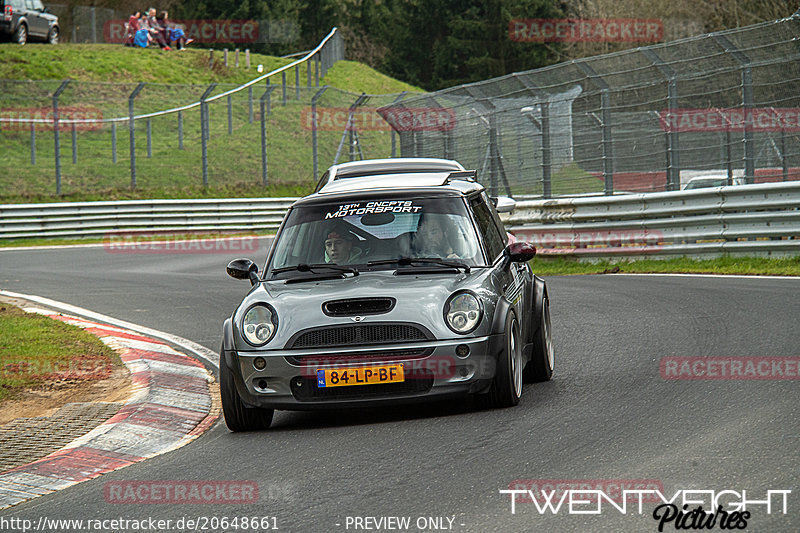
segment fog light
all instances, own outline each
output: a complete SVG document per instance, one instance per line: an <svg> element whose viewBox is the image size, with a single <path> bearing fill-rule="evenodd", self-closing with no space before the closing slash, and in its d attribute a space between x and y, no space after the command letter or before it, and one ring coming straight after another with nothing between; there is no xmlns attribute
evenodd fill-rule
<svg viewBox="0 0 800 533"><path fill-rule="evenodd" d="M262 370L266 367L266 363L265 359L261 357L258 357L254 359L253 363L254 367L258 370Z"/></svg>
<svg viewBox="0 0 800 533"><path fill-rule="evenodd" d="M465 357L469 355L470 351L470 349L468 345L464 344L461 344L456 347L456 355L460 357Z"/></svg>
<svg viewBox="0 0 800 533"><path fill-rule="evenodd" d="M262 379L258 381L258 388L259 388L263 390L267 389L267 384L266 380Z"/></svg>

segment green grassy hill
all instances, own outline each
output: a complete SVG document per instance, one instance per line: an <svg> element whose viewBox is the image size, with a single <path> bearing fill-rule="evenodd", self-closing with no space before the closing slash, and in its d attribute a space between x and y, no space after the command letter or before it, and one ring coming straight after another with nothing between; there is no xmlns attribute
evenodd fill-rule
<svg viewBox="0 0 800 533"><path fill-rule="evenodd" d="M267 87L265 80L253 87L253 118L247 89L231 95L229 131L227 97L210 103L210 135L208 145L209 187L202 187L202 178L199 107L150 119L151 137L148 149L146 120L136 120L136 189L131 189L128 120L75 131L75 164L73 161L72 129L61 127L60 136L62 195L56 196L53 127L40 123L33 133L36 163L32 163L30 127L4 124L0 132L0 203L167 197L279 196L305 194L313 187L311 149L310 100L318 87L306 88L307 70L301 65L299 98L294 86L295 70L287 71L288 90L284 106L280 84L270 95L270 111L266 120L269 187L262 186L260 100ZM52 109L52 95L63 79L72 79L58 102L63 113L88 111L105 119L128 117L128 96L140 81L147 84L135 101L135 114L151 113L195 103L210 83L218 84L210 96L218 95L260 76L255 67L262 63L265 73L292 61L252 53L250 69L245 68L244 52L240 52L240 67L234 67L234 54L229 52L229 67L222 65L222 53L216 50L214 65L210 69L208 50L165 51L127 48L120 45L61 45L57 46L0 44L0 112L4 117L29 116L33 112L42 116ZM319 101L320 111L335 119L319 132L319 172L330 166L339 147L347 108L361 92L382 96L371 97L365 107L372 109L391 102L401 91L420 92L414 87L386 76L362 64L346 61L338 62L320 83L330 87ZM365 157L388 157L392 151L389 128L372 112L366 128L359 132L360 147ZM348 160L348 142L343 143L339 162ZM179 147L179 127L183 133L183 147ZM281 84L280 75L269 81ZM112 157L116 139L116 163Z"/></svg>

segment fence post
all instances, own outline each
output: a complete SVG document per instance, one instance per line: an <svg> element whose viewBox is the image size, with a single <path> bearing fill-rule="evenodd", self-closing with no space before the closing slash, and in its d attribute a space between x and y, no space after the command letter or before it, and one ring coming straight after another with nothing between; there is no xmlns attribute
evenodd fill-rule
<svg viewBox="0 0 800 533"><path fill-rule="evenodd" d="M250 124L252 124L254 119L253 114L253 91L252 86L248 86L248 119Z"/></svg>
<svg viewBox="0 0 800 533"><path fill-rule="evenodd" d="M130 151L131 184L131 190L136 189L136 174L135 151L135 135L134 100L139 93L145 86L145 82L140 82L138 85L130 95L128 104L129 110L129 129Z"/></svg>
<svg viewBox="0 0 800 533"><path fill-rule="evenodd" d="M245 60L246 68L249 69L251 68L250 57L250 51L249 49L245 49Z"/></svg>
<svg viewBox="0 0 800 533"><path fill-rule="evenodd" d="M262 183L265 188L268 184L268 165L267 152L266 129L266 118L265 107L271 93L275 88L275 86L268 86L260 99L261 131L261 150L262 172Z"/></svg>
<svg viewBox="0 0 800 533"><path fill-rule="evenodd" d="M202 164L203 186L208 187L208 169L207 146L210 135L209 128L209 118L208 105L206 100L217 84L213 82L206 90L201 97L201 133L202 155Z"/></svg>
<svg viewBox="0 0 800 533"><path fill-rule="evenodd" d="M744 133L744 153L745 175L745 183L750 184L754 183L755 165L754 142L752 124L753 94L753 85L751 65L751 60L746 54L738 49L728 38L721 34L711 34L712 38L716 41L725 52L730 54L740 65L742 70L741 74L742 86L742 105L745 114Z"/></svg>
<svg viewBox="0 0 800 533"><path fill-rule="evenodd" d="M183 115L182 110L178 112L178 129L179 145L179 149L182 150L184 149L183 138Z"/></svg>
<svg viewBox="0 0 800 533"><path fill-rule="evenodd" d="M111 130L112 140L112 161L115 165L117 162L117 126L116 122L112 122L111 126L112 132Z"/></svg>
<svg viewBox="0 0 800 533"><path fill-rule="evenodd" d="M287 101L287 89L286 76L286 72L285 70L281 72L282 76L282 105L286 107Z"/></svg>
<svg viewBox="0 0 800 533"><path fill-rule="evenodd" d="M552 166L551 159L551 139L550 122L549 95L525 75L512 74L519 81L540 100L541 118L541 122L532 114L533 108L526 107L521 109L521 113L527 117L539 130L541 135L542 179L542 194L543 198L552 198L551 179Z"/></svg>
<svg viewBox="0 0 800 533"><path fill-rule="evenodd" d="M223 58L224 66L227 68L229 66L228 59L228 50L229 49L225 48L223 50Z"/></svg>
<svg viewBox="0 0 800 533"><path fill-rule="evenodd" d="M312 124L312 148L313 170L314 182L316 183L318 179L318 143L317 132L318 128L317 111L317 102L324 92L327 90L328 86L324 86L318 90L312 98L311 102Z"/></svg>
<svg viewBox="0 0 800 533"><path fill-rule="evenodd" d="M311 72L312 70L310 64L310 60L307 60L303 63L306 68L307 76L307 86L309 89L312 85L311 80Z"/></svg>
<svg viewBox="0 0 800 533"><path fill-rule="evenodd" d="M209 49L209 62L208 67L210 71L213 67L214 61L213 54L214 56L214 51L213 49Z"/></svg>
<svg viewBox="0 0 800 533"><path fill-rule="evenodd" d="M52 96L53 104L54 143L54 153L56 177L56 189L57 195L61 195L61 171L60 148L60 143L59 132L60 128L59 124L58 99L61 94L71 80L64 80Z"/></svg>
<svg viewBox="0 0 800 533"><path fill-rule="evenodd" d="M391 133L391 157L394 158L396 157L396 132L393 125L390 124L391 128L390 135ZM407 95L407 91L402 91L395 99L392 103L393 106L397 104Z"/></svg>
<svg viewBox="0 0 800 533"><path fill-rule="evenodd" d="M317 87L319 87L320 73L320 63L319 52L318 52L314 55L315 65L315 83Z"/></svg>
<svg viewBox="0 0 800 533"><path fill-rule="evenodd" d="M679 133L677 129L672 127L673 122L671 118L678 108L678 96L676 75L673 69L668 65L650 48L640 48L639 50L660 72L667 79L668 99L668 111L666 119L665 129L667 132L667 154L666 152L667 175L666 190L680 190L680 164Z"/></svg>
<svg viewBox="0 0 800 533"><path fill-rule="evenodd" d="M603 162L604 192L607 195L613 195L614 190L613 179L613 142L610 109L611 105L610 98L610 88L603 78L596 73L592 67L588 65L584 60L573 61L586 75L593 84L600 89L601 107L602 149L603 153L602 158Z"/></svg>
<svg viewBox="0 0 800 533"><path fill-rule="evenodd" d="M71 128L71 133L72 155L72 160L73 164L77 164L77 128L75 123L72 123Z"/></svg>
<svg viewBox="0 0 800 533"><path fill-rule="evenodd" d="M30 125L30 141L31 161L31 165L36 165L36 158L35 135L35 123L32 122Z"/></svg>
<svg viewBox="0 0 800 533"><path fill-rule="evenodd" d="M228 130L228 134L231 135L232 133L232 96L228 94L227 99L227 116Z"/></svg>
<svg viewBox="0 0 800 533"><path fill-rule="evenodd" d="M300 101L300 90L299 73L299 69L300 65L299 64L295 66L295 96L296 100Z"/></svg>
<svg viewBox="0 0 800 533"><path fill-rule="evenodd" d="M237 47L235 50L235 67L238 68L239 66L239 50Z"/></svg>
<svg viewBox="0 0 800 533"><path fill-rule="evenodd" d="M147 158L152 158L152 134L151 119L149 116L146 121L147 151Z"/></svg>
<svg viewBox="0 0 800 533"><path fill-rule="evenodd" d="M715 109L722 119L725 124L725 156L727 172L727 185L733 185L733 166L731 152L731 123L727 116L719 109Z"/></svg>

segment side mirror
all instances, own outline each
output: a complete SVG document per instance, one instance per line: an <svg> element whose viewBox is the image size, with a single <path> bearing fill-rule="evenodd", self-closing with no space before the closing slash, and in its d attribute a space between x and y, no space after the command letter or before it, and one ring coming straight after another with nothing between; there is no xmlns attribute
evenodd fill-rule
<svg viewBox="0 0 800 533"><path fill-rule="evenodd" d="M527 242L513 242L506 247L505 252L508 258L509 262L527 262L534 258L536 254L536 247Z"/></svg>
<svg viewBox="0 0 800 533"><path fill-rule="evenodd" d="M251 281L251 285L255 285L259 281L258 274L258 266L249 259L243 258L233 259L227 266L226 271L228 275L236 279L248 279Z"/></svg>
<svg viewBox="0 0 800 533"><path fill-rule="evenodd" d="M516 201L514 199L507 197L494 197L491 199L498 213L510 213L514 209L516 205Z"/></svg>

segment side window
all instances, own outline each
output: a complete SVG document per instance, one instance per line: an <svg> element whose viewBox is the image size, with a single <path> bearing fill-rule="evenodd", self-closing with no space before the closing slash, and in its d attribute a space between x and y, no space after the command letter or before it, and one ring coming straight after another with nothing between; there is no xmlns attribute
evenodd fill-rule
<svg viewBox="0 0 800 533"><path fill-rule="evenodd" d="M489 208L482 197L476 197L470 200L470 205L475 215L476 220L489 257L489 261L493 262L503 250L505 247L505 237L498 229L493 219L492 214Z"/></svg>

